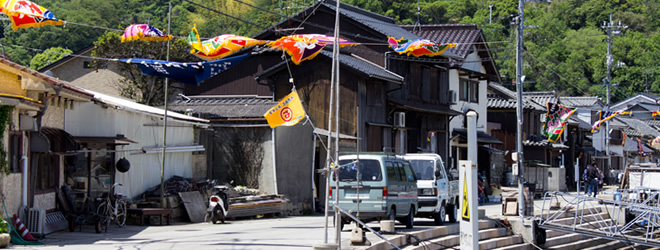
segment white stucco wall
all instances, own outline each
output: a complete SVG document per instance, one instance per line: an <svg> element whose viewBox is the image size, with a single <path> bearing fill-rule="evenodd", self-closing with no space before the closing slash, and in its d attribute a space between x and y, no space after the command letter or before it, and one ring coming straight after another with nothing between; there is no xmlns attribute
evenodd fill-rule
<svg viewBox="0 0 660 250"><path fill-rule="evenodd" d="M115 109L111 107L105 108L91 102L81 104L72 111L67 110L66 131L75 136L93 136L114 137L118 134L123 134L129 139L138 143L123 146L118 146L116 150L136 150L146 147L161 147L163 130L161 118L130 111ZM129 197L134 197L139 195L149 188L160 184L162 155L158 153L146 154L134 152L115 153L115 160L125 156L131 164L130 170L125 173L116 172L116 182L124 184L119 191ZM193 161L191 152L174 152L166 154L165 161L166 161L164 174L165 180L175 175L191 178ZM194 140L194 134L192 125L173 121L168 121L167 146L192 145Z"/></svg>
<svg viewBox="0 0 660 250"><path fill-rule="evenodd" d="M465 114L469 110L475 110L479 116L477 120L477 129L486 133L487 116L487 81L483 80L479 82L479 102L475 103L462 101L460 99L460 86L459 84L461 76L459 76L459 70L453 69L449 71L449 90L454 91L457 96L457 103L451 106L452 109ZM465 127L463 123L464 117L460 116L457 116L450 121L450 132L455 128L463 128ZM471 70L485 73L485 70L481 63L468 63L463 66L463 69L467 67ZM480 59L474 52L466 57L466 61L480 61ZM469 78L463 77L465 79Z"/></svg>

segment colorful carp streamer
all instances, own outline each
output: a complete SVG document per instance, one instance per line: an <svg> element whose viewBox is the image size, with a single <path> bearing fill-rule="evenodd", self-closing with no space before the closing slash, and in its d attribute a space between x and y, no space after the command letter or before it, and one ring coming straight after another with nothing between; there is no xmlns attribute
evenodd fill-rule
<svg viewBox="0 0 660 250"><path fill-rule="evenodd" d="M400 54L406 54L409 56L411 55L416 57L423 56L427 56L431 57L443 54L448 48L452 48L456 46L456 43L444 44L439 44L429 40L424 40L420 39L416 40L411 40L402 38L398 40L392 37L388 37L388 43L392 49L396 52Z"/></svg>
<svg viewBox="0 0 660 250"><path fill-rule="evenodd" d="M303 61L312 59L328 44L334 44L334 37L325 35L315 34L301 34L297 35L286 36L274 41L269 42L267 45L273 48L282 50L291 56L293 62L297 65ZM339 39L339 46L341 47L358 45L357 44L344 39Z"/></svg>
<svg viewBox="0 0 660 250"><path fill-rule="evenodd" d="M231 55L244 48L263 44L267 41L258 40L242 36L229 34L221 35L202 42L199 37L198 30L194 26L188 37L188 42L193 48L191 53L204 60L216 60Z"/></svg>
<svg viewBox="0 0 660 250"><path fill-rule="evenodd" d="M124 33L121 38L121 43L125 42L137 40L150 41L168 41L172 39L172 35L165 35L163 32L156 28L147 24L135 24L127 27Z"/></svg>
<svg viewBox="0 0 660 250"><path fill-rule="evenodd" d="M1 2L0 11L7 15L12 23L12 29L16 30L20 28L38 27L52 25L60 26L65 24L65 22L54 17L53 13L46 9L30 1L24 0L5 0Z"/></svg>
<svg viewBox="0 0 660 250"><path fill-rule="evenodd" d="M564 130L566 122L569 118L576 110L576 108L566 106L559 104L547 102L547 109L546 120L543 125L543 129L542 134L547 136L549 141L553 142L557 142Z"/></svg>

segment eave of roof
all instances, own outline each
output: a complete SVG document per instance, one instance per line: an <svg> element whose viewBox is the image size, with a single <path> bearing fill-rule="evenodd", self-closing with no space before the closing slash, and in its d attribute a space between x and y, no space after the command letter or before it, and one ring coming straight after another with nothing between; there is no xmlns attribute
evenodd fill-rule
<svg viewBox="0 0 660 250"><path fill-rule="evenodd" d="M251 118L259 118L259 120L264 120L263 115L272 107L277 103L270 97L244 96L189 96L187 100L179 99L169 105L171 110L182 112L192 109L193 113L201 114L210 119L218 119L223 118L228 119L242 118L246 119Z"/></svg>
<svg viewBox="0 0 660 250"><path fill-rule="evenodd" d="M367 60L355 55L349 55L340 53L339 58L340 65L350 70L368 78L372 78L394 83L401 84L403 83L404 79L403 77ZM258 80L262 78L271 76L285 69L288 62L288 59L287 59L255 75L255 80ZM323 49L319 55L328 58L332 58L332 53ZM309 62L301 62L304 63L311 63Z"/></svg>
<svg viewBox="0 0 660 250"><path fill-rule="evenodd" d="M93 94L73 85L69 84L65 82L37 71L28 68L0 57L0 67L5 65L11 69L17 70L26 74L30 77L34 77L43 81L48 84L61 87L66 93L84 100L89 100L93 98Z"/></svg>

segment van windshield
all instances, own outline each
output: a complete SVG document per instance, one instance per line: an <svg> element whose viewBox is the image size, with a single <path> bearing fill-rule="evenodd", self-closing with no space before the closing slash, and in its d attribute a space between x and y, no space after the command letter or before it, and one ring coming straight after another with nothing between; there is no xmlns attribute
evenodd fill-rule
<svg viewBox="0 0 660 250"><path fill-rule="evenodd" d="M361 176L360 181L382 181L382 175L379 161L375 160L360 160L358 166L359 164L360 176ZM355 164L352 164L348 166L340 169L338 174L341 181L356 181L357 174L358 170ZM354 160L340 160L338 164L342 165L351 163Z"/></svg>
<svg viewBox="0 0 660 250"><path fill-rule="evenodd" d="M409 160L413 169L418 180L432 180L434 179L435 167L434 160Z"/></svg>

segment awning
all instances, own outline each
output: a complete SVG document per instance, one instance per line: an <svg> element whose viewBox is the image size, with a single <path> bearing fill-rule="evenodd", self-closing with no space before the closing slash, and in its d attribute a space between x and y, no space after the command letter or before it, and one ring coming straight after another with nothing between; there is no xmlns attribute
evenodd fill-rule
<svg viewBox="0 0 660 250"><path fill-rule="evenodd" d="M126 138L126 137L122 135L118 135L115 137L75 137L76 140L81 143L85 143L90 144L90 143L99 144L105 144L124 145L128 145L132 143L138 143L134 141Z"/></svg>
<svg viewBox="0 0 660 250"><path fill-rule="evenodd" d="M492 144L502 144L502 141L498 140L497 138L487 134L487 133L481 131L477 131L477 142L479 143ZM463 128L455 128L452 133L452 136L459 136L464 138L467 139L467 130Z"/></svg>
<svg viewBox="0 0 660 250"><path fill-rule="evenodd" d="M414 103L404 100L396 98L388 98L389 102L393 104L398 108L406 110L421 112L439 114L453 116L464 115L461 112L455 111L448 107L439 105L432 105L426 104Z"/></svg>
<svg viewBox="0 0 660 250"><path fill-rule="evenodd" d="M203 145L187 145L183 146L167 146L165 151L166 153L179 152L190 152L201 151L205 151L205 149ZM147 154L156 153L162 153L163 149L163 147L144 147L143 149L142 147L142 152L134 153L130 153L133 154L138 154L143 153Z"/></svg>
<svg viewBox="0 0 660 250"><path fill-rule="evenodd" d="M313 132L315 133L315 134L324 136L328 136L328 131L324 129L316 128L315 127ZM341 134L339 134L340 139L351 139L355 140L358 139L357 137L344 134L339 133ZM334 137L335 136L335 132L332 132L332 136Z"/></svg>
<svg viewBox="0 0 660 250"><path fill-rule="evenodd" d="M63 152L79 150L80 146L76 140L70 134L63 130L55 128L42 127L40 131L32 134L33 139L31 140L31 144L33 143L36 145L31 145L31 152L46 152L45 149L47 149L51 152Z"/></svg>
<svg viewBox="0 0 660 250"><path fill-rule="evenodd" d="M383 123L371 122L366 122L367 125L373 126L386 127L393 128L394 126L390 124Z"/></svg>

